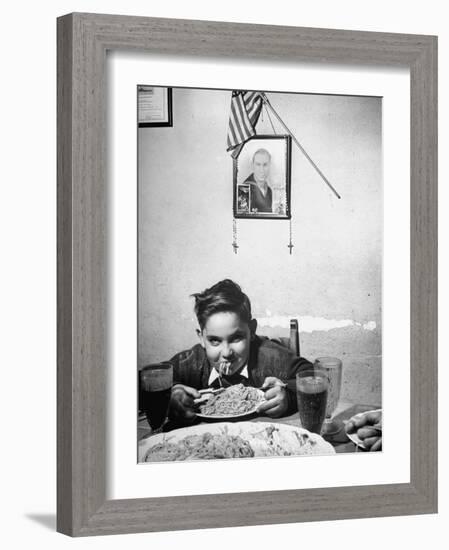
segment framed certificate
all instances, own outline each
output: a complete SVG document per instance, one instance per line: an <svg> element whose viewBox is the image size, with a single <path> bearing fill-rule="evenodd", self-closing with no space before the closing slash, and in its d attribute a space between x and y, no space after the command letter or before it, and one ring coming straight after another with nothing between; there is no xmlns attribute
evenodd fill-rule
<svg viewBox="0 0 449 550"><path fill-rule="evenodd" d="M173 125L172 106L172 92L171 88L154 86L140 85L137 87L138 99L138 127L170 127Z"/></svg>

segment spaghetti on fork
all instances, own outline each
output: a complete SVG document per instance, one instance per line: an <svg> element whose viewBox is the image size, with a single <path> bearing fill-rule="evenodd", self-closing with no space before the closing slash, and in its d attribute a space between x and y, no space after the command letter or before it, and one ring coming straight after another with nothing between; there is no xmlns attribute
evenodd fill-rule
<svg viewBox="0 0 449 550"><path fill-rule="evenodd" d="M227 361L221 361L219 364L219 374L222 375L229 375L229 374L231 363Z"/></svg>

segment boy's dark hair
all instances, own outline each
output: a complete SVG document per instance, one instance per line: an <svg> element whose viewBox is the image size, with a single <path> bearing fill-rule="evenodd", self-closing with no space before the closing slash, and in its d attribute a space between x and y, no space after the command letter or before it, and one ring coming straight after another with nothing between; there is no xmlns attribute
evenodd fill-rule
<svg viewBox="0 0 449 550"><path fill-rule="evenodd" d="M198 320L201 329L203 329L209 317L215 313L224 312L235 312L245 322L249 323L251 320L251 306L250 301L247 295L243 293L239 285L229 279L225 279L200 293L195 293L191 296L195 298L194 310Z"/></svg>

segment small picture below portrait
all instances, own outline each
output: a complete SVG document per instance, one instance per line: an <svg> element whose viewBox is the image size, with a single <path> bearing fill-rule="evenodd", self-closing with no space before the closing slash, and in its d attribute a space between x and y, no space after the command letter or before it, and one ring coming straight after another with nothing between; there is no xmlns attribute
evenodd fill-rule
<svg viewBox="0 0 449 550"><path fill-rule="evenodd" d="M290 208L290 163L291 141L290 135L274 136L260 135L252 138L244 144L237 158L234 159L234 217L242 218L289 219L291 215Z"/></svg>
<svg viewBox="0 0 449 550"><path fill-rule="evenodd" d="M237 213L242 214L250 214L250 185L246 183L237 185Z"/></svg>

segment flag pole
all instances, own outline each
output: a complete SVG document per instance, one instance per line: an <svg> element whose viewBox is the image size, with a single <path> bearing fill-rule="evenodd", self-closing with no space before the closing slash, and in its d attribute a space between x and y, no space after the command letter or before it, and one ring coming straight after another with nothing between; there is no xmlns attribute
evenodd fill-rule
<svg viewBox="0 0 449 550"><path fill-rule="evenodd" d="M311 158L299 142L294 135L285 124L277 113L271 105L265 93L263 91L261 94L263 100L265 104L271 111L280 123L292 138L294 142L321 177L339 200L341 197L325 176Z"/></svg>

